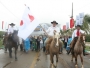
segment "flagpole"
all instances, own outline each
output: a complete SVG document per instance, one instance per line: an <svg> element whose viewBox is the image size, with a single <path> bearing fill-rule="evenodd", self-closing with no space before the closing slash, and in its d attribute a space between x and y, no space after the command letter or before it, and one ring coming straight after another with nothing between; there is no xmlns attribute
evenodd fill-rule
<svg viewBox="0 0 90 68"><path fill-rule="evenodd" d="M43 30L46 34L48 37L48 34L45 29L40 25L42 24L39 24Z"/></svg>

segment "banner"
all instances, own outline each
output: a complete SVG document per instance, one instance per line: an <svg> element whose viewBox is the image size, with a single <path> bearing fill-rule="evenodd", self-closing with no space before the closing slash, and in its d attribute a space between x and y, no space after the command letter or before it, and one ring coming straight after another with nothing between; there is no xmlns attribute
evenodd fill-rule
<svg viewBox="0 0 90 68"><path fill-rule="evenodd" d="M74 26L74 19L72 17L70 20L70 28L73 28Z"/></svg>
<svg viewBox="0 0 90 68"><path fill-rule="evenodd" d="M66 25L63 25L63 30L66 30Z"/></svg>
<svg viewBox="0 0 90 68"><path fill-rule="evenodd" d="M2 21L2 30L4 27L4 21Z"/></svg>
<svg viewBox="0 0 90 68"><path fill-rule="evenodd" d="M69 22L67 22L66 25L66 29L69 29Z"/></svg>

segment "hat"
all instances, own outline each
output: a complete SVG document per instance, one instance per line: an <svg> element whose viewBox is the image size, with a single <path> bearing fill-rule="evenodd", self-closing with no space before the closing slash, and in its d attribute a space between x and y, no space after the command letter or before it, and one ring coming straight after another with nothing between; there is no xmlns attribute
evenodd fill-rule
<svg viewBox="0 0 90 68"><path fill-rule="evenodd" d="M52 21L54 22L51 22L51 24L55 23L58 24L56 21Z"/></svg>
<svg viewBox="0 0 90 68"><path fill-rule="evenodd" d="M77 25L76 27L81 27L81 25Z"/></svg>
<svg viewBox="0 0 90 68"><path fill-rule="evenodd" d="M8 24L14 26L16 25L14 23L10 23L12 24Z"/></svg>

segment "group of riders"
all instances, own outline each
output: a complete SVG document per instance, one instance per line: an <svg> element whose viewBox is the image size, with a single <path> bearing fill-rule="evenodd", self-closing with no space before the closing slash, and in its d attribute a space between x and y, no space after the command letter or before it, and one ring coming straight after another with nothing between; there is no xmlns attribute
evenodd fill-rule
<svg viewBox="0 0 90 68"><path fill-rule="evenodd" d="M60 32L60 28L56 26L59 24L55 21L54 21L50 23L53 25L47 29L49 30L45 30L43 29L44 32L47 33L47 37L48 36L46 40L45 39L45 44L47 48L46 50L46 54L49 54L49 45L46 44L51 43L51 38L54 34L54 32ZM75 30L73 31L72 35L72 43L73 41L75 42L70 44L70 52L69 50L68 55L71 51L72 50L73 50L78 38L80 35L80 33L85 33L85 31L81 30L81 25L77 25ZM13 36L15 35L13 34L14 32L14 28L15 24L13 23L12 23L8 25L12 26L7 30L6 34L9 35L11 35L14 42L19 42L18 41L17 38ZM82 42L83 50L83 55L85 55L85 46L84 42ZM17 43L17 44L18 44L19 43Z"/></svg>

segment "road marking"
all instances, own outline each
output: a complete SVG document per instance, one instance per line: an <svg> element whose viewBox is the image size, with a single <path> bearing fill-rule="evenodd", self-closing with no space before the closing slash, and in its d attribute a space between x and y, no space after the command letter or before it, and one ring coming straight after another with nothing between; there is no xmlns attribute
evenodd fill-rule
<svg viewBox="0 0 90 68"><path fill-rule="evenodd" d="M37 52L35 58L34 56L34 60L33 60L31 65L30 68L34 68L38 58L39 54L39 52Z"/></svg>

